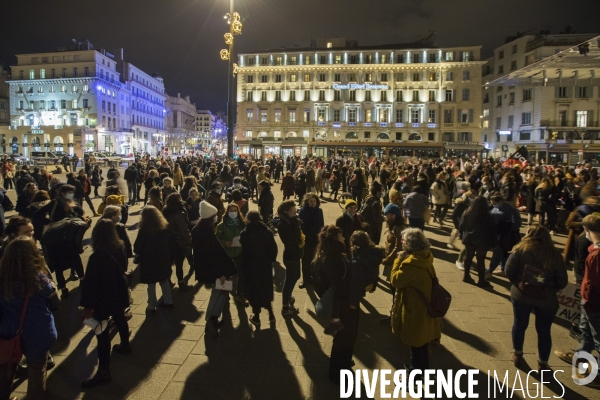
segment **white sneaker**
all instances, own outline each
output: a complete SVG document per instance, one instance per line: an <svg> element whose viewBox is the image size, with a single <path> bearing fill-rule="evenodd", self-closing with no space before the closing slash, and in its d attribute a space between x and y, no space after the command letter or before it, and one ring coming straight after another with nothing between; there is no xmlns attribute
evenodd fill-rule
<svg viewBox="0 0 600 400"><path fill-rule="evenodd" d="M459 261L456 261L456 267L460 270L464 270L464 263Z"/></svg>
<svg viewBox="0 0 600 400"><path fill-rule="evenodd" d="M550 231L550 235L554 236L555 232L554 231Z"/></svg>
<svg viewBox="0 0 600 400"><path fill-rule="evenodd" d="M453 244L449 243L447 244L447 248L454 250L456 250L456 248Z"/></svg>

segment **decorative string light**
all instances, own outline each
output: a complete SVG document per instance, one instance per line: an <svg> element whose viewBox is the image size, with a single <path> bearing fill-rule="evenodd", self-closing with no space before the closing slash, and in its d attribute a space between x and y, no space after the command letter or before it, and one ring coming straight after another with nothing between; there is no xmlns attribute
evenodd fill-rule
<svg viewBox="0 0 600 400"><path fill-rule="evenodd" d="M237 63L232 63L233 67L232 70L233 68L232 74L235 76L239 71L239 67Z"/></svg>
<svg viewBox="0 0 600 400"><path fill-rule="evenodd" d="M233 35L230 33L226 33L225 35L224 33L225 43L229 45L230 44L233 42Z"/></svg>
<svg viewBox="0 0 600 400"><path fill-rule="evenodd" d="M220 56L222 60L229 60L229 51L226 49L222 49L220 52Z"/></svg>

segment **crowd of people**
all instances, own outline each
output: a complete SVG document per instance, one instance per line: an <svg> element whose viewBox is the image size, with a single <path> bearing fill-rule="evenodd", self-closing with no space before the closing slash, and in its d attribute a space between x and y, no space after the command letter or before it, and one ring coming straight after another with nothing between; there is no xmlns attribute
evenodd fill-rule
<svg viewBox="0 0 600 400"><path fill-rule="evenodd" d="M429 368L430 347L441 343L441 318L429 316L426 302L432 297L432 282L438 278L427 232L449 224L452 229L446 246L454 252L458 238L463 245L455 265L463 272L463 282L489 291L492 276L504 276L512 283L514 365L522 365L524 336L532 310L535 314L538 337L538 371L547 370L552 343L551 326L558 307L556 292L568 285L567 267L572 261L584 302L580 325L571 327L573 335L581 339L581 349L589 351L600 348L600 264L597 250L600 246L600 206L597 171L585 164L570 168L539 165L509 166L494 160L394 160L304 157L222 160L185 157L153 159L146 154L125 170L124 176L112 165L104 180L102 168L85 156L79 173L73 165L65 183L42 168L22 166L14 183L17 193L16 216L2 222L4 237L0 267L0 338L9 338L21 333L29 380L28 393L33 398L44 397L46 370L54 364L49 352L57 337L52 311L57 307L58 291L63 299L69 296L64 272L70 272L70 280L80 282L84 323L92 327L97 337L98 372L81 383L87 389L109 383L111 342L107 320L115 321L120 340L111 350L124 354L132 354L128 329L131 279L147 286L146 316L151 319L158 309L176 307L172 290L188 291L191 277L183 275L186 260L198 283L211 290L205 316L207 335L218 340L224 309L231 296L239 305L252 307L251 326L260 330L262 308L267 310L272 327L277 319L273 310L273 268L278 252L277 234L283 246L284 281L282 291L282 317L289 318L299 314L293 293L300 278L299 288L317 292L319 316L327 319L326 334L334 335L328 377L338 382L341 370L352 368L354 347L359 333L360 301L382 284L391 288L390 313L380 319L411 349L407 370ZM10 398L10 384L19 365L5 364L0 379L0 398ZM142 206L138 232L133 244L125 227L131 206ZM325 225L321 201L336 201L342 210L334 225ZM83 232L90 226L93 251L85 269L81 260ZM561 254L551 239L559 229L569 234L566 247ZM276 206L273 190L280 189L284 200ZM527 233L522 237L522 213L527 216ZM92 201L92 189L101 202L96 210ZM4 186L9 189L7 168L3 166ZM556 352L568 362L573 353ZM91 210L89 217L82 207L85 201ZM155 285L159 284L162 295L159 299ZM486 268L488 251L492 258Z"/></svg>

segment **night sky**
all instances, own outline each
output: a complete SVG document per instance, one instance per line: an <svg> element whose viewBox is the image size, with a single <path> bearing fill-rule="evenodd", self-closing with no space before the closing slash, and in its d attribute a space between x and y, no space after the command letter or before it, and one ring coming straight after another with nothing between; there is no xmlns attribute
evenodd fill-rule
<svg viewBox="0 0 600 400"><path fill-rule="evenodd" d="M227 97L227 63L219 59L219 50L226 47L222 36L229 28L222 16L229 11L229 0L111 0L93 1L49 0L6 2L1 9L0 40L0 61L8 65L16 64L15 54L47 51L70 44L72 39L89 39L97 49L102 47L112 53L116 48L124 47L126 60L150 73L159 72L164 79L167 93L171 95L189 95L198 108L225 112ZM360 45L411 42L428 35L430 28L437 33L437 44L441 46L468 45L483 45L484 56L491 55L493 48L503 43L505 37L533 29L533 34L548 28L554 33L561 32L569 24L579 33L598 33L600 27L595 22L600 6L597 0L447 0L236 0L236 10L243 16L243 35L236 37L236 53L287 47L308 45L311 37L342 37L358 40Z"/></svg>

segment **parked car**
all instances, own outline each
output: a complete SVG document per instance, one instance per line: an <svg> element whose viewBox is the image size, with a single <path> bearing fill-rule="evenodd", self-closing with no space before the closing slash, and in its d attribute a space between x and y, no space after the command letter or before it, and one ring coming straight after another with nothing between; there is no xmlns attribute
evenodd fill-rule
<svg viewBox="0 0 600 400"><path fill-rule="evenodd" d="M52 152L42 151L32 151L31 154L31 160L38 163L51 164L52 164L56 165L60 163L61 157L58 156Z"/></svg>
<svg viewBox="0 0 600 400"><path fill-rule="evenodd" d="M21 165L25 164L29 164L29 158L21 155L13 154L3 154L0 156L2 160L7 159L12 159L14 164Z"/></svg>
<svg viewBox="0 0 600 400"><path fill-rule="evenodd" d="M70 157L72 156L68 153L64 151L55 151L53 152L58 158L59 156L62 160L62 156L63 157L66 155Z"/></svg>

